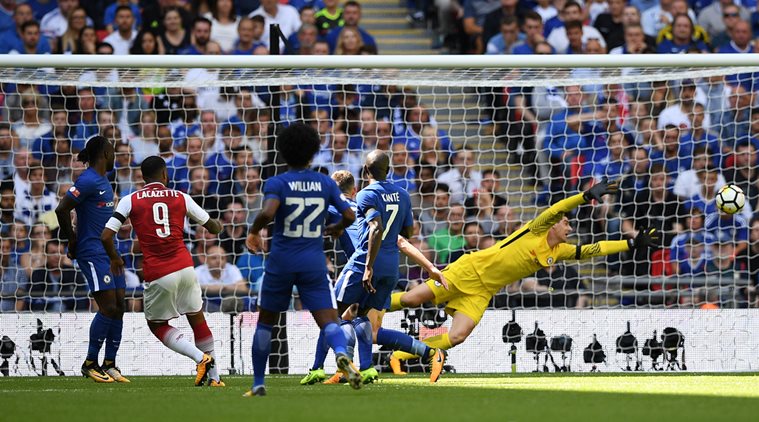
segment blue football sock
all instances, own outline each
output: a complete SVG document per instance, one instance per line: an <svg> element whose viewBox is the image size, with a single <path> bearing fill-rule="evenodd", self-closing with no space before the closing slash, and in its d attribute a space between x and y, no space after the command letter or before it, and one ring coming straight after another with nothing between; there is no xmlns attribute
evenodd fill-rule
<svg viewBox="0 0 759 422"><path fill-rule="evenodd" d="M340 326L346 338L346 349L349 357L353 360L355 354L356 334L355 330L351 321L341 320Z"/></svg>
<svg viewBox="0 0 759 422"><path fill-rule="evenodd" d="M358 317L353 320L353 324L358 342L359 357L360 363L360 370L364 370L369 369L372 365L372 326L367 317Z"/></svg>
<svg viewBox="0 0 759 422"><path fill-rule="evenodd" d="M341 353L343 354L347 354L346 347L346 339L344 334L337 323L331 322L325 325L323 329L324 337L326 342L336 355Z"/></svg>
<svg viewBox="0 0 759 422"><path fill-rule="evenodd" d="M264 385L264 379L267 362L271 351L271 336L272 326L259 322L258 323L253 337L252 352L252 358L254 370L254 380L253 387L261 386Z"/></svg>
<svg viewBox="0 0 759 422"><path fill-rule="evenodd" d="M320 330L319 335L317 342L314 363L311 370L315 370L323 367L328 353L329 347L326 342L324 335L323 330Z"/></svg>
<svg viewBox="0 0 759 422"><path fill-rule="evenodd" d="M113 362L116 360L116 356L121 343L123 326L123 319L112 319L110 328L108 332L107 340L105 346L105 353L104 360Z"/></svg>
<svg viewBox="0 0 759 422"><path fill-rule="evenodd" d="M99 312L97 312L90 325L89 338L89 344L87 356L86 360L97 362L100 350L108 335L111 325L114 320L106 317Z"/></svg>
<svg viewBox="0 0 759 422"><path fill-rule="evenodd" d="M422 342L419 341L404 333L399 331L380 328L377 335L377 344L389 347L393 350L398 350L419 356L424 360L428 359L430 354L431 348Z"/></svg>

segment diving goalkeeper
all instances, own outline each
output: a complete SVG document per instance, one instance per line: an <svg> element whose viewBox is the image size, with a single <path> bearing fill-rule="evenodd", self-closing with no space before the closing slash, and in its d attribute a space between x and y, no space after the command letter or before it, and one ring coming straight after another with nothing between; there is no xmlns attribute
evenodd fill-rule
<svg viewBox="0 0 759 422"><path fill-rule="evenodd" d="M448 284L447 288L434 280L429 280L407 292L392 294L391 311L409 307L416 307L427 302L438 304L446 303L446 312L454 318L448 333L428 338L423 341L431 348L449 349L463 342L479 322L493 295L507 285L532 274L541 268L548 267L562 260L583 259L613 254L637 248L657 247L658 235L655 229L642 229L634 240L602 241L587 245L575 245L567 243L568 236L573 230L565 214L577 207L592 200L600 201L603 195L617 193L618 183L604 180L586 191L560 201L492 247L465 255L449 265L442 271ZM397 366L397 359L407 359L414 356L401 352L395 352L391 366Z"/></svg>

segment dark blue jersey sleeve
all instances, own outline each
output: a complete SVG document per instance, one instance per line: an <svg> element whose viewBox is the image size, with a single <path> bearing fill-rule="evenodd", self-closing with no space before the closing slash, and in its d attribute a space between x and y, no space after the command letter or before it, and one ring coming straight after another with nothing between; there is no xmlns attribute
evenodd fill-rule
<svg viewBox="0 0 759 422"><path fill-rule="evenodd" d="M281 201L283 196L282 194L283 182L279 177L273 177L265 182L263 190L264 196L264 200L269 199L276 199Z"/></svg>
<svg viewBox="0 0 759 422"><path fill-rule="evenodd" d="M87 178L86 173L82 173L77 179L73 186L67 191L66 195L72 199L78 204L82 203L85 199L91 195L96 188L96 183L88 177Z"/></svg>
<svg viewBox="0 0 759 422"><path fill-rule="evenodd" d="M357 204L357 208L360 214L364 215L365 219L369 221L377 217L380 213L381 209L377 192L370 189L362 189L357 196L356 200Z"/></svg>

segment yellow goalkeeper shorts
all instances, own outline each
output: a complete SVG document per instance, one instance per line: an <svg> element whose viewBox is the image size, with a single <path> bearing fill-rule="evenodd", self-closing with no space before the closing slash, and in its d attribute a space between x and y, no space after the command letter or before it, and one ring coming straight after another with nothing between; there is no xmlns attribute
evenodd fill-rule
<svg viewBox="0 0 759 422"><path fill-rule="evenodd" d="M430 279L426 283L432 291L435 297L434 302L438 304L446 303L446 313L453 316L455 312L460 312L473 320L477 325L481 319L491 300L492 295L486 290L470 261L469 255L464 255L442 271L450 290L446 290L439 282Z"/></svg>

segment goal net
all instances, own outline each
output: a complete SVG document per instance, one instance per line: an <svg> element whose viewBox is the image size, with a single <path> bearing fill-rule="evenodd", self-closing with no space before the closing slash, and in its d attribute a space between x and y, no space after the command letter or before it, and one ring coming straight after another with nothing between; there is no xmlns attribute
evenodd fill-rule
<svg viewBox="0 0 759 422"><path fill-rule="evenodd" d="M118 198L144 186L138 165L146 156L159 155L167 161L171 187L184 191L225 225L218 238L188 222L184 237L194 260L222 370L232 373L251 373L250 343L256 319L255 301L266 261L264 255L247 253L243 240L262 203L262 187L268 177L285 170L274 149L276 132L294 122L305 121L318 131L323 145L312 165L321 172L350 171L361 189L363 157L373 148L392 154L391 180L410 192L415 215L413 244L441 269L465 254L496 245L551 204L582 191L604 178L620 181L620 192L599 203L585 204L568 215L573 230L568 242L581 244L634 238L642 227L655 227L662 233L661 250L628 252L582 262L555 262L531 276L508 285L495 295L479 326L465 343L451 350L450 365L458 372L509 372L513 343L517 371L550 370L601 371L672 369L707 371L757 370L759 342L757 286L759 271L759 222L755 218L759 197L759 109L755 95L759 66L732 66L683 56L664 66L624 61L625 57L575 63L558 57L536 57L531 64L506 57L438 59L425 68L411 58L303 59L287 68L268 59L211 61L139 63L142 59L47 57L30 67L21 60L5 62L0 70L2 122L0 126L0 234L0 333L2 370L13 376L61 372L75 375L86 351L88 328L95 306L79 268L65 256L65 245L58 242L54 208L85 167L75 156L90 136L100 134L115 142L116 168L108 175ZM142 313L142 256L130 224L122 226L116 241L127 267L127 307L119 364L125 374L188 374L194 364L163 347L148 331ZM283 318L270 367L271 372L303 373L310 367L318 330L294 292L291 310ZM446 331L451 319L440 308L428 307L387 314L386 325L423 339ZM746 206L733 216L719 212L713 198L725 184L735 184L746 194ZM424 282L426 274L402 257L399 291ZM333 280L347 261L339 246L325 238L325 249ZM607 357L587 360L583 349L596 339ZM383 367L387 352L376 350L377 364Z"/></svg>

